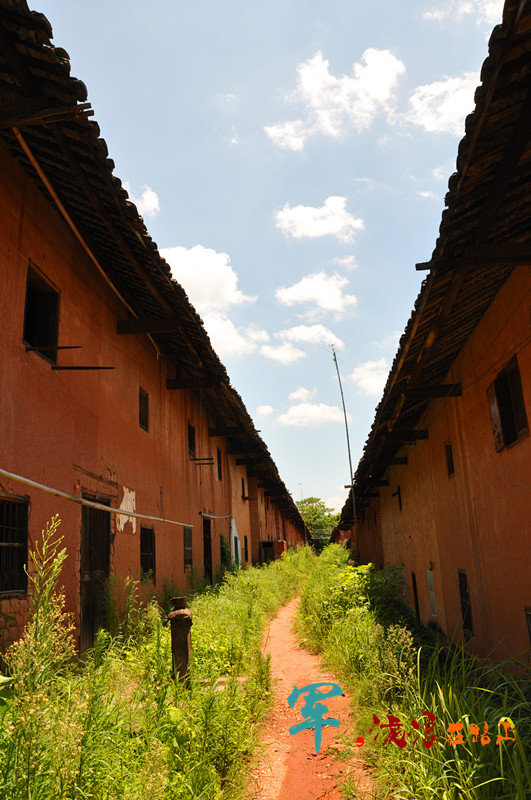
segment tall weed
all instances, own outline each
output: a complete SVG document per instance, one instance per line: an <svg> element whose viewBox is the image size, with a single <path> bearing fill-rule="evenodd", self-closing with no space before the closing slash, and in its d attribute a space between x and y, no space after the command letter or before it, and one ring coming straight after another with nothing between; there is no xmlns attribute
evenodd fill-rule
<svg viewBox="0 0 531 800"><path fill-rule="evenodd" d="M6 654L12 679L0 680L0 798L15 800L171 800L218 800L238 796L244 767L254 745L256 724L266 707L269 690L269 666L259 653L263 622L300 586L314 561L306 552L292 554L266 567L230 573L221 588L196 598L192 605L195 655L188 685L177 682L172 678L170 634L156 602L139 603L140 586L132 582L113 585L116 615L110 618L112 632L100 630L94 648L79 661L75 657L71 620L65 614L58 582L66 554L58 534L59 520L55 517L43 533L42 544L31 555L32 617L22 637Z"/></svg>
<svg viewBox="0 0 531 800"><path fill-rule="evenodd" d="M301 599L299 628L313 648L324 654L327 661L352 689L360 706L359 732L365 735L365 755L379 766L383 792L392 792L393 797L421 800L531 800L531 689L528 681L507 669L507 665L494 665L481 660L422 631L400 599L401 571L392 568L377 573L370 565L356 569L348 563L348 553L335 544L324 551ZM499 720L511 720L509 735L516 740L495 742L505 731ZM394 740L390 740L389 714L401 721ZM435 722L434 733L439 741L432 744L425 725L431 721ZM460 741L459 730L452 736L452 726L462 724ZM471 725L480 728L475 742ZM491 738L487 742L485 723Z"/></svg>

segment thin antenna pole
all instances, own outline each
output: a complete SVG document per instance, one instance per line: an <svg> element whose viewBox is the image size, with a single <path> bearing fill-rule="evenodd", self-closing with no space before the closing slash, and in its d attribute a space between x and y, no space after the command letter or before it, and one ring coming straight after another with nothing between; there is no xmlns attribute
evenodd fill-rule
<svg viewBox="0 0 531 800"><path fill-rule="evenodd" d="M352 464L351 452L347 416L341 379L339 368L334 346L331 344L332 353L337 373L341 396L344 415L347 445L350 473L350 478L353 516L355 536L356 554L356 560L359 560L359 553L358 530L355 498L354 485L354 478Z"/></svg>

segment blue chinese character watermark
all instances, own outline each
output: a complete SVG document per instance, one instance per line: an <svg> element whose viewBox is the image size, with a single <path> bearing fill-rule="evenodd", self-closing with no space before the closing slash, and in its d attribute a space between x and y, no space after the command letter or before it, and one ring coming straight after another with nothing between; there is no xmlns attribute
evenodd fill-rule
<svg viewBox="0 0 531 800"><path fill-rule="evenodd" d="M289 705L292 709L301 695L308 695L301 708L301 713L304 718L303 722L293 726L289 729L289 733L293 735L305 729L315 727L314 735L316 754L320 751L322 727L326 725L339 728L339 721L331 717L324 717L324 713L328 712L328 707L322 702L325 698L344 695L342 689L337 683L321 682L307 685L299 689L295 686L288 698ZM330 686L331 688L326 691L320 691L319 687Z"/></svg>

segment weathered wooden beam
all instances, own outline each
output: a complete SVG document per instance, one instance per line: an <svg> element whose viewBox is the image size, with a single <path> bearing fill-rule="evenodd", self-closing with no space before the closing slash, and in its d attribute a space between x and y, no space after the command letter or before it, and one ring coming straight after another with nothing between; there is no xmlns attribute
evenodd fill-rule
<svg viewBox="0 0 531 800"><path fill-rule="evenodd" d="M415 264L415 270L420 271L435 269L440 270L454 270L463 267L465 263L465 259L461 258L449 259L436 259L426 262L420 262Z"/></svg>
<svg viewBox="0 0 531 800"><path fill-rule="evenodd" d="M113 370L116 368L113 366L100 366L86 365L80 366L76 365L68 366L64 366L52 365L51 369L55 371L72 371L95 370Z"/></svg>
<svg viewBox="0 0 531 800"><path fill-rule="evenodd" d="M73 346L59 345L44 345L40 346L26 346L25 349L26 352L38 352L43 351L50 352L58 350L75 349L80 349L83 347L80 345Z"/></svg>
<svg viewBox="0 0 531 800"><path fill-rule="evenodd" d="M209 377L197 378L187 378L183 377L170 379L166 379L166 387L168 390L193 389L212 388L216 383L216 379L210 375Z"/></svg>
<svg viewBox="0 0 531 800"><path fill-rule="evenodd" d="M0 111L0 129L8 129L14 127L20 127L32 125L37 125L65 120L70 120L94 115L90 103L83 103L73 106L51 106L48 98L36 97L30 97L25 99L2 104Z"/></svg>
<svg viewBox="0 0 531 800"><path fill-rule="evenodd" d="M155 318L144 318L121 320L117 320L117 333L120 335L128 334L151 333L159 333L180 330L182 323L178 317L173 315L168 315Z"/></svg>
<svg viewBox="0 0 531 800"><path fill-rule="evenodd" d="M408 461L407 457L393 457L389 456L376 459L373 463L375 466L382 467L402 465L407 465Z"/></svg>
<svg viewBox="0 0 531 800"><path fill-rule="evenodd" d="M257 455L253 456L238 458L236 460L236 466L253 466L258 463L264 461L264 456Z"/></svg>
<svg viewBox="0 0 531 800"><path fill-rule="evenodd" d="M208 435L212 437L223 437L240 436L245 435L246 431L242 426L219 426L208 429Z"/></svg>
<svg viewBox="0 0 531 800"><path fill-rule="evenodd" d="M360 495L359 496L363 498L372 497L379 497L379 492L362 491Z"/></svg>
<svg viewBox="0 0 531 800"><path fill-rule="evenodd" d="M441 270L448 269L459 269L467 263L483 266L531 264L531 243L526 242L522 243L482 244L467 249L463 254L456 258L435 259L427 262L416 263L415 267L417 271L435 269Z"/></svg>
<svg viewBox="0 0 531 800"><path fill-rule="evenodd" d="M407 386L405 389L405 393L408 398L421 399L426 399L442 397L458 396L462 396L462 388L460 383L453 384L447 384L415 386Z"/></svg>
<svg viewBox="0 0 531 800"><path fill-rule="evenodd" d="M369 479L369 481L372 485L377 486L384 487L389 486L389 480L384 479L372 480Z"/></svg>
<svg viewBox="0 0 531 800"><path fill-rule="evenodd" d="M409 442L416 441L420 439L428 439L428 429L393 430L391 431L387 431L385 435L388 442Z"/></svg>

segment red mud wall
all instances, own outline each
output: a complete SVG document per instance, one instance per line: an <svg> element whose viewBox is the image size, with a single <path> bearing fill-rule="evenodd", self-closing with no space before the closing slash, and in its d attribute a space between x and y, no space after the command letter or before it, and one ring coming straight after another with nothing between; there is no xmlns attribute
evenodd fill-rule
<svg viewBox="0 0 531 800"><path fill-rule="evenodd" d="M527 267L516 268L458 357L444 382L462 382L463 396L432 401L418 428L428 427L429 438L401 451L408 456L408 465L388 469L389 487L380 488L381 529L385 563L404 565L410 603L414 608L412 572L416 575L421 620L439 625L448 635L460 641L462 635L462 617L458 570L466 572L469 588L473 628L470 649L480 654L491 654L500 659L529 650L530 641L525 609L531 607L531 492L531 440L528 433L496 453L487 393L487 389L513 356L517 354L528 421L531 423L530 273ZM436 614L431 613L426 570L432 569ZM449 476L445 448L451 444L455 471ZM368 512L362 535L370 535ZM402 502L401 512L396 493L399 485Z"/></svg>

